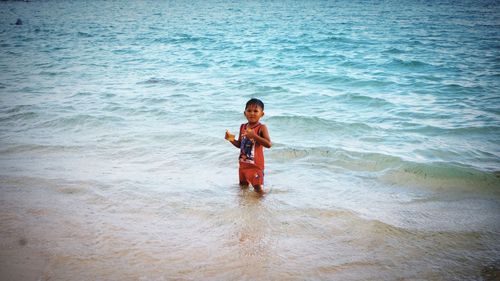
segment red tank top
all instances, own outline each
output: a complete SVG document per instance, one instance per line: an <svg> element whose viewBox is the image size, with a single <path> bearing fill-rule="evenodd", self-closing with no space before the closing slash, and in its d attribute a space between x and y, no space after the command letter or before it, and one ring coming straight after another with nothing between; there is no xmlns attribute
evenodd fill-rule
<svg viewBox="0 0 500 281"><path fill-rule="evenodd" d="M241 124L239 135L240 145L240 154L239 158L240 166L244 168L246 167L250 168L255 166L264 171L264 159L263 146L258 143L254 140L246 137L246 131L249 125L247 124ZM260 136L262 124L258 123L251 128L256 135Z"/></svg>

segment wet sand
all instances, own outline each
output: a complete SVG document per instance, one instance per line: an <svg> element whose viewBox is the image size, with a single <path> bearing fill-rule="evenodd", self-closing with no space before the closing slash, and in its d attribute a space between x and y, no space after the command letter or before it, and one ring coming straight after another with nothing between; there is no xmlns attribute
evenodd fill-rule
<svg viewBox="0 0 500 281"><path fill-rule="evenodd" d="M228 189L221 198L207 201L197 200L198 195L178 193L165 198L146 197L142 194L119 195L107 188L93 189L87 183L69 182L59 184L49 180L4 178L1 182L0 226L0 279L7 280L300 280L308 279L327 280L445 280L466 278L492 280L498 276L498 268L494 233L475 231L431 231L402 229L374 220L365 219L347 210L304 209L287 205L279 200L281 190L275 190L263 199L250 190ZM202 197L206 198L210 190L201 190Z"/></svg>

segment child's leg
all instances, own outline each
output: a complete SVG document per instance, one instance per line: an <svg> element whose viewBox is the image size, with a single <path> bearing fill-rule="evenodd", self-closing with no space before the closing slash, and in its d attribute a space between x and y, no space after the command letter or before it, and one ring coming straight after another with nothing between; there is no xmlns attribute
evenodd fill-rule
<svg viewBox="0 0 500 281"><path fill-rule="evenodd" d="M241 188L248 188L249 186L249 184L242 169L240 169L239 172L239 184Z"/></svg>
<svg viewBox="0 0 500 281"><path fill-rule="evenodd" d="M253 186L255 191L260 194L262 195L266 193L265 192L263 186L264 185L256 185L254 186Z"/></svg>
<svg viewBox="0 0 500 281"><path fill-rule="evenodd" d="M252 174L252 178L248 180L251 182L251 183L253 187L256 192L262 195L265 193L264 190L263 186L264 180L264 174L262 170L254 170Z"/></svg>
<svg viewBox="0 0 500 281"><path fill-rule="evenodd" d="M256 192L261 193L259 194L264 194L263 183L264 174L262 170L250 168L250 169L246 168L248 169L241 169L239 170L239 174L240 186L245 187L245 188L249 186L251 184Z"/></svg>

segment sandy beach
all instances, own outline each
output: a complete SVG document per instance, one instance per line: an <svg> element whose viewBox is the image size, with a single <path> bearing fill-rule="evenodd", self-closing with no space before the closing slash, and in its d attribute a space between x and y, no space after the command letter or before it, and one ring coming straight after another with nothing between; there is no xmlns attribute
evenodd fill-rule
<svg viewBox="0 0 500 281"><path fill-rule="evenodd" d="M136 199L128 198L126 206L118 200L89 191L90 187L77 182L61 184L33 179L28 186L20 185L16 178L2 180L1 216L1 275L4 280L213 280L303 280L312 277L321 280L368 280L374 278L388 280L441 280L443 276L475 276L484 280L495 280L498 273L498 264L474 264L473 258L467 266L456 267L462 256L461 251L491 251L483 245L493 245L496 239L493 233L442 231L410 231L388 225L379 221L367 220L345 210L330 211L322 209L300 210L280 210L279 200L263 199L250 190L232 190L225 198L233 203L217 203L189 204L158 199L144 206ZM434 265L423 273L419 268Z"/></svg>

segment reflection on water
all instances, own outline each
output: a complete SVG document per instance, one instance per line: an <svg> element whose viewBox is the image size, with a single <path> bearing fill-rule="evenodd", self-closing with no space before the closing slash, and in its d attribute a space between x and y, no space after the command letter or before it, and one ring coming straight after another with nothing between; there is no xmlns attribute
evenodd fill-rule
<svg viewBox="0 0 500 281"><path fill-rule="evenodd" d="M260 195L255 192L251 191L247 188L242 188L238 198L241 214L239 224L240 229L238 232L240 246L250 245L252 249L255 244L259 249L262 244L264 236L267 229L266 225L267 219L264 214L265 212L265 206L262 201L263 199ZM242 256L253 256L259 252L252 250Z"/></svg>
<svg viewBox="0 0 500 281"><path fill-rule="evenodd" d="M270 236L272 235L272 226L270 222L273 218L266 205L265 198L250 188L241 188L237 195L239 209L236 210L239 213L235 228L236 234L238 241L238 252L240 261L244 262L244 275L250 276L254 275L253 272L257 270L261 273L269 268L272 245L272 240Z"/></svg>

